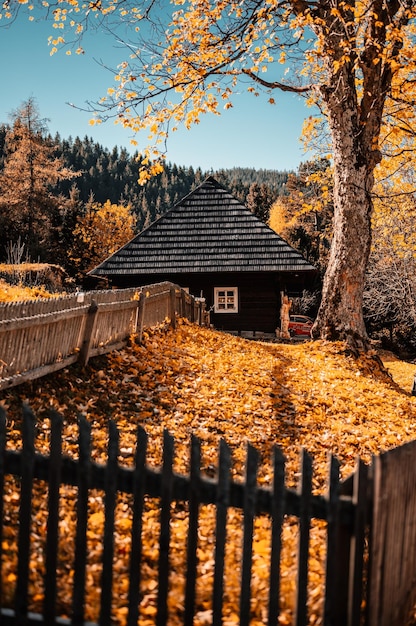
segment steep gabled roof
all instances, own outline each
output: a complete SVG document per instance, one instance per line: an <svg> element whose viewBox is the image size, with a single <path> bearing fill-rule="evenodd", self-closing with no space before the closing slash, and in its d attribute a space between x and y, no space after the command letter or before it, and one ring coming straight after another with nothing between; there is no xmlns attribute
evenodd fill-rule
<svg viewBox="0 0 416 626"><path fill-rule="evenodd" d="M259 219L213 178L209 177L198 187L181 200L175 206L89 273L96 276L153 274L227 272L282 272L317 271L301 255Z"/></svg>

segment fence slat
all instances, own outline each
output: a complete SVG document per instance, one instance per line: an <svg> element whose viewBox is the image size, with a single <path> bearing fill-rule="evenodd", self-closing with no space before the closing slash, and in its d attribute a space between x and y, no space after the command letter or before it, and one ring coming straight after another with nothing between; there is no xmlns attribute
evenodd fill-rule
<svg viewBox="0 0 416 626"><path fill-rule="evenodd" d="M0 404L0 602L2 597L2 587L3 589L1 570L2 572L3 552L3 533L4 507L5 465L6 434L6 424L7 426L6 413L4 409Z"/></svg>
<svg viewBox="0 0 416 626"><path fill-rule="evenodd" d="M326 566L325 579L324 623L325 626L332 626L338 623L337 608L339 605L339 599L337 596L337 583L336 579L337 569L337 552L336 548L337 536L339 525L339 469L340 465L337 459L331 453L329 463L328 511L327 518Z"/></svg>
<svg viewBox="0 0 416 626"><path fill-rule="evenodd" d="M187 295L185 291L183 290L181 290L181 294L180 315L182 317L186 317L187 315Z"/></svg>
<svg viewBox="0 0 416 626"><path fill-rule="evenodd" d="M165 429L163 439L163 463L161 480L160 521L159 551L158 580L157 616L156 621L157 626L166 626L168 615L167 599L168 595L169 569L170 524L173 476L173 459L174 441L172 436Z"/></svg>
<svg viewBox="0 0 416 626"><path fill-rule="evenodd" d="M84 337L82 345L80 350L79 359L81 365L85 366L88 362L90 356L90 352L93 340L94 332L98 314L98 306L97 301L93 300L88 311L86 324L84 332Z"/></svg>
<svg viewBox="0 0 416 626"><path fill-rule="evenodd" d="M257 471L259 459L259 453L249 444L247 450L245 484L245 493L243 513L244 517L243 524L243 544L242 567L240 602L240 626L248 626L250 622L251 583L252 565L253 543L253 533L257 491Z"/></svg>
<svg viewBox="0 0 416 626"><path fill-rule="evenodd" d="M15 606L15 611L17 622L23 625L26 624L28 608L28 594L30 551L32 499L35 450L34 446L35 434L35 418L29 407L23 406L22 435L21 476L21 485L19 519L18 546L18 553L17 576Z"/></svg>
<svg viewBox="0 0 416 626"><path fill-rule="evenodd" d="M145 469L147 449L147 435L143 428L139 426L136 441L135 464L133 479L133 486L132 490L133 498L131 546L129 573L128 612L127 626L137 626L139 611L138 612L140 585L140 577L142 553L142 528L145 490Z"/></svg>
<svg viewBox="0 0 416 626"><path fill-rule="evenodd" d="M364 464L362 460L358 459L354 475L353 502L355 506L354 526L351 538L350 574L349 591L348 626L359 626L361 622L361 602L363 594L364 553L366 529L367 525L368 496L368 467Z"/></svg>
<svg viewBox="0 0 416 626"><path fill-rule="evenodd" d="M176 290L175 286L171 285L169 292L169 297L170 321L172 328L176 329Z"/></svg>
<svg viewBox="0 0 416 626"><path fill-rule="evenodd" d="M312 462L310 457L305 450L302 450L301 465L301 480L299 492L301 496L299 522L298 568L297 577L296 619L296 626L306 626L308 621L307 602L308 567L309 555L309 545L311 510L310 506L312 489Z"/></svg>
<svg viewBox="0 0 416 626"><path fill-rule="evenodd" d="M77 521L75 541L74 576L73 591L72 614L71 626L82 626L84 619L85 588L86 576L87 546L88 502L88 495L90 484L91 462L90 456L91 444L91 429L89 424L85 418L81 416L79 419L79 449L78 476Z"/></svg>
<svg viewBox="0 0 416 626"><path fill-rule="evenodd" d="M200 501L200 476L201 450L200 441L194 436L191 437L190 464L190 474L189 515L189 519L187 543L187 564L185 594L184 626L193 626L194 614L196 590L197 558L198 530L199 509Z"/></svg>
<svg viewBox="0 0 416 626"><path fill-rule="evenodd" d="M142 343L144 324L145 318L146 298L145 293L141 289L139 298L137 316L136 330L137 338L137 343L141 344Z"/></svg>
<svg viewBox="0 0 416 626"><path fill-rule="evenodd" d="M114 548L114 532L115 512L117 493L118 449L119 451L119 434L114 422L109 420L109 429L108 456L106 467L105 508L105 516L103 546L102 571L101 586L101 597L99 622L100 626L111 626L112 622L111 614L112 604L113 562Z"/></svg>
<svg viewBox="0 0 416 626"><path fill-rule="evenodd" d="M221 439L219 449L218 476L216 503L216 519L215 542L215 561L212 608L213 612L212 622L213 626L218 626L222 625L222 611L224 580L224 569L225 553L227 512L229 503L230 483L231 454L229 448L225 442Z"/></svg>
<svg viewBox="0 0 416 626"><path fill-rule="evenodd" d="M63 421L61 416L53 410L50 415L51 427L49 476L48 483L48 515L46 544L45 567L45 577L44 581L45 593L43 612L44 619L46 624L53 624L55 619L56 612L55 608L56 604L56 595L57 583L56 579L59 531L59 496L61 480L62 456L62 431Z"/></svg>
<svg viewBox="0 0 416 626"><path fill-rule="evenodd" d="M275 447L273 455L273 486L271 516L271 551L270 564L269 597L268 626L276 626L279 614L280 604L280 560L282 540L282 529L285 507L285 458L279 448Z"/></svg>

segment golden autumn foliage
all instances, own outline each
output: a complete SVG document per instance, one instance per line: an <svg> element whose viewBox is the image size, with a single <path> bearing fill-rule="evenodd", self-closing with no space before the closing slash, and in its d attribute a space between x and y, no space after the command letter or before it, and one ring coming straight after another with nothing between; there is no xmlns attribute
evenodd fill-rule
<svg viewBox="0 0 416 626"><path fill-rule="evenodd" d="M92 269L126 243L134 236L135 219L130 206L113 204L108 200L103 204L92 202L87 203L85 214L78 218L73 234L73 244L68 256L77 270L80 277L86 272Z"/></svg>
<svg viewBox="0 0 416 626"><path fill-rule="evenodd" d="M20 402L28 402L38 417L36 449L47 454L49 442L48 408L52 407L64 415L64 453L77 457L78 415L83 414L91 424L94 460L106 461L107 423L111 416L120 431L120 463L132 466L138 425L143 426L149 435L148 464L160 467L164 428L175 437L175 472L188 473L190 434L195 434L202 441L202 472L211 476L215 473L218 444L222 437L231 448L233 456L232 477L243 480L247 441L254 445L262 455L258 481L263 487L272 484L271 455L274 444L280 446L287 458L287 485L294 487L298 482L300 448L304 446L314 459L314 493L324 493L329 451L341 460L341 474L345 478L354 470L357 454L368 463L374 455L416 438L416 399L409 394L415 367L387 353L380 354L391 376L381 369L371 353L355 359L343 343L309 342L302 344L270 344L250 341L180 321L176 331L164 325L146 332L142 346L134 343L124 349L90 361L84 370L76 366L1 393L0 399L8 414L9 445L20 446ZM159 509L158 500L147 498L144 516L140 626L154 626L156 610ZM205 505L200 510L198 554L199 558L195 626L211 624L215 509ZM119 493L116 512L113 618L115 624L125 624L131 520L131 502L128 496ZM172 504L169 598L169 625L182 624L184 590L187 513L183 503ZM61 489L58 606L63 615L68 614L72 580L73 538L76 516L76 489L67 487ZM86 618L97 621L104 517L103 492L91 493L89 517ZM255 522L251 616L251 624L264 624L267 601L270 524L267 516L259 516ZM242 533L240 511L229 509L224 602L224 625L238 624L239 578ZM322 590L325 553L325 523L314 521L311 531L309 594L310 624L322 624ZM292 624L295 582L297 521L287 518L283 530L282 579L280 624ZM6 600L12 598L16 574L16 542L18 494L14 480L9 479L5 510L3 586ZM44 533L46 516L44 490L39 484L39 496L34 505L30 588L32 610L41 611Z"/></svg>
<svg viewBox="0 0 416 626"><path fill-rule="evenodd" d="M364 296L367 320L375 327L383 325L412 341L416 319L416 239L413 226L416 212L416 207L413 195L400 195L402 187L393 185L384 197L376 198L373 216L373 240ZM397 195L391 195L394 190Z"/></svg>
<svg viewBox="0 0 416 626"><path fill-rule="evenodd" d="M11 262L7 263L0 263L0 302L22 301L43 298L49 298L62 296L66 293L65 288L72 286L70 281L68 281L65 271L61 266L47 263L17 262Z"/></svg>
<svg viewBox="0 0 416 626"><path fill-rule="evenodd" d="M333 230L333 189L332 173L329 161L324 159L302 163L297 174L290 173L285 187L285 194L278 197L270 209L269 226L296 249L300 251L304 257L320 271L321 275L325 273Z"/></svg>
<svg viewBox="0 0 416 626"><path fill-rule="evenodd" d="M47 298L54 297L54 295L48 292L45 287L41 285L33 287L29 287L22 285L12 285L0 278L0 302L22 301L40 298Z"/></svg>
<svg viewBox="0 0 416 626"><path fill-rule="evenodd" d="M82 3L77 0L59 0L53 7L45 0L41 7L21 1L16 3L5 3L0 18L12 19L25 4L29 18L34 18L37 10L52 23L54 34L50 36L51 54L71 43L80 53L83 31L103 27L116 36L123 29L126 55L114 70L114 82L100 100L91 107L95 124L111 119L137 136L136 145L144 137L139 176L140 183L161 170L161 160L166 154L169 136L181 126L187 129L200 122L204 114L217 114L234 106L238 94L243 90L259 97L262 93L271 105L276 102L274 95L284 90L306 97L307 103L318 106L329 140L329 151L333 165L334 234L323 284L321 303L312 332L315 338L346 341L355 349L362 350L370 347L363 314L363 291L371 243L372 194L376 170L382 159L384 146L389 145L388 168L396 170L406 166L414 149L415 55L416 5L409 0L394 2L377 1L287 0L248 1L231 0L172 0L168 3L104 0ZM322 189L322 199L326 203L326 190Z"/></svg>

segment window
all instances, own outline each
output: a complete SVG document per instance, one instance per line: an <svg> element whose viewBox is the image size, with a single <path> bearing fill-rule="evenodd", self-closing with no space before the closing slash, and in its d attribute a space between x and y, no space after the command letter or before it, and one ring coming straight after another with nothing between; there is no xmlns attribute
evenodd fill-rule
<svg viewBox="0 0 416 626"><path fill-rule="evenodd" d="M214 288L214 313L238 313L238 288L234 287L222 287L220 288Z"/></svg>

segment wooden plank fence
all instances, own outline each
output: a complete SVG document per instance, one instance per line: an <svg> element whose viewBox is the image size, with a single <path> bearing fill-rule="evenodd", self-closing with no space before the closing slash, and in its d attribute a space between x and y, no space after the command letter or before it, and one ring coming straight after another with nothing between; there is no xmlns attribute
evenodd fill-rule
<svg viewBox="0 0 416 626"><path fill-rule="evenodd" d="M34 379L65 367L77 361L86 364L89 358L121 347L132 334L136 334L140 343L144 328L156 325L168 319L173 326L176 322L176 314L201 325L209 323L204 302L187 293L178 286L166 282L132 289L93 291L58 298L0 304L0 389L14 386L27 380Z"/></svg>
<svg viewBox="0 0 416 626"><path fill-rule="evenodd" d="M172 503L183 503L188 517L186 544L186 573L183 625L194 625L198 563L198 538L200 507L211 503L215 508L215 560L212 589L212 624L219 626L223 623L224 579L226 546L236 538L227 535L227 517L231 508L242 511L242 547L241 551L239 624L250 625L250 612L253 554L253 531L255 518L266 515L270 521L270 556L268 560L269 580L268 600L264 609L264 623L275 626L279 623L282 537L282 526L287 516L297 516L299 533L294 625L305 626L309 623L307 599L310 529L313 518L326 520L326 581L324 585L325 602L322 623L328 626L356 626L360 625L363 594L364 552L369 486L367 468L359 461L356 472L345 482L340 482L338 461L331 455L329 463L328 494L324 496L312 494L312 460L306 452L302 452L302 467L298 490L285 487L285 459L278 448L274 451L272 484L267 487L258 485L259 453L249 445L247 449L245 480L239 483L231 478L232 455L224 441L220 442L215 479L204 475L201 470L201 443L195 436L190 441L190 468L188 477L174 472L174 439L165 431L161 469L150 468L146 462L147 438L145 430L138 428L134 468L119 465L119 434L113 422L109 422L107 463L103 465L91 461L91 429L84 417L79 420L78 460L62 455L62 417L51 412L50 453L45 456L35 451L35 417L27 407L23 410L22 433L23 447L19 451L7 449L6 414L0 406L0 493L8 476L18 477L20 498L17 548L18 560L14 598L6 606L2 600L0 618L5 626L44 624L84 624L87 556L88 504L92 490L102 490L105 495L105 516L103 536L101 590L98 622L100 626L113 625L112 614L114 563L114 515L117 493L132 494L131 544L129 562L124 569L129 580L126 607L126 626L137 626L140 615L142 564L143 560L142 521L146 497L159 498L159 533L153 542L159 546L155 626L166 626L169 622L169 591ZM56 577L59 531L60 484L77 486L77 517L73 571L71 615L64 617L58 613L56 598ZM30 613L29 563L31 519L36 513L36 505L32 498L34 483L47 485L48 518L44 554L44 597L42 614ZM3 513L4 497L0 505Z"/></svg>
<svg viewBox="0 0 416 626"><path fill-rule="evenodd" d="M416 441L412 441L374 459L374 492L372 538L370 554L369 609L368 626L398 626L415 623L416 607L416 493Z"/></svg>

